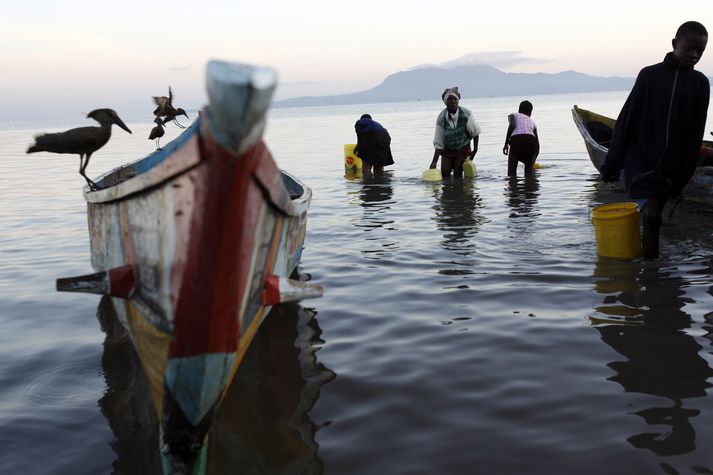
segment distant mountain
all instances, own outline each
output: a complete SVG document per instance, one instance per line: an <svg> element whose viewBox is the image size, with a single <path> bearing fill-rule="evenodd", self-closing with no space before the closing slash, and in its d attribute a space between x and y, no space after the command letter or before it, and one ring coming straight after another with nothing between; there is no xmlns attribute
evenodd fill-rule
<svg viewBox="0 0 713 475"><path fill-rule="evenodd" d="M423 100L438 100L443 90L448 87L458 86L463 97L519 96L564 93L627 90L633 86L634 78L592 76L572 71L568 71L555 74L539 73L507 73L488 65L471 65L450 68L428 67L399 72L388 76L381 84L368 90L347 94L327 96L306 96L275 101L273 107L292 107L414 101Z"/></svg>

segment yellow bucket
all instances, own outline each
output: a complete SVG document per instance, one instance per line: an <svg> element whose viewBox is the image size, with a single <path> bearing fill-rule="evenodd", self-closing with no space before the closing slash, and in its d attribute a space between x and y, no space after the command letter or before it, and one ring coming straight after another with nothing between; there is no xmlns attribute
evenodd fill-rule
<svg viewBox="0 0 713 475"><path fill-rule="evenodd" d="M362 175L362 162L360 158L354 153L354 149L356 146L356 144L344 144L344 157L345 175L353 177Z"/></svg>
<svg viewBox="0 0 713 475"><path fill-rule="evenodd" d="M598 252L600 256L624 259L632 259L640 254L640 243L639 214L637 204L632 202L620 202L595 207L592 212L592 221L594 225Z"/></svg>
<svg viewBox="0 0 713 475"><path fill-rule="evenodd" d="M422 180L425 181L441 181L443 178L440 169L426 169L422 174Z"/></svg>
<svg viewBox="0 0 713 475"><path fill-rule="evenodd" d="M469 158L466 158L463 165L464 176L467 177L476 177L477 175L477 169L474 162Z"/></svg>

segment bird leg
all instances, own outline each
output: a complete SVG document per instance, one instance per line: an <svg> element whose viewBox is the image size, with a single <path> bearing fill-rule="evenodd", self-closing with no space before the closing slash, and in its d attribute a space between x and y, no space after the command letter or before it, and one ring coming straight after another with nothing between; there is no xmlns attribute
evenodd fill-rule
<svg viewBox="0 0 713 475"><path fill-rule="evenodd" d="M178 126L179 128L184 129L185 129L185 126L181 125L175 118L173 120L174 124Z"/></svg>
<svg viewBox="0 0 713 475"><path fill-rule="evenodd" d="M89 186L91 192L92 191L96 191L99 189L100 189L96 183L91 180L85 176L84 176Z"/></svg>
<svg viewBox="0 0 713 475"><path fill-rule="evenodd" d="M100 188L90 179L86 176L85 170L88 164L91 154L87 154L85 159L83 161L83 156L84 155L80 154L80 168L79 172L85 179L91 191L95 191Z"/></svg>
<svg viewBox="0 0 713 475"><path fill-rule="evenodd" d="M161 150L161 148L159 144L160 138L157 138L156 141L157 150Z"/></svg>
<svg viewBox="0 0 713 475"><path fill-rule="evenodd" d="M82 172L81 173L82 175L85 179L91 191L95 191L99 189L100 189L97 184L90 179Z"/></svg>

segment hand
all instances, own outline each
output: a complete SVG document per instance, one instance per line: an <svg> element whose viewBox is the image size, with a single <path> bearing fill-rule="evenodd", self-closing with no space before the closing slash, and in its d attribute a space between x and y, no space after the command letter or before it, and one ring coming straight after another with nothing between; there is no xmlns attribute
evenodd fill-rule
<svg viewBox="0 0 713 475"><path fill-rule="evenodd" d="M509 151L509 145L506 143L503 148L503 153L504 155L508 155Z"/></svg>
<svg viewBox="0 0 713 475"><path fill-rule="evenodd" d="M476 151L474 151L469 154L469 158L471 161L474 160L475 154L476 156Z"/></svg>
<svg viewBox="0 0 713 475"><path fill-rule="evenodd" d="M436 163L431 163L429 167L429 169L435 169L436 167Z"/></svg>

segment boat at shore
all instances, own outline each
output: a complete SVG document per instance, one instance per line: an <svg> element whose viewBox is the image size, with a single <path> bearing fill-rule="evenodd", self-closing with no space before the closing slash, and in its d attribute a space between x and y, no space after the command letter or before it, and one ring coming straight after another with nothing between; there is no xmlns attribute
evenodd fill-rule
<svg viewBox="0 0 713 475"><path fill-rule="evenodd" d="M572 109L573 119L584 141L590 159L597 172L605 160L616 120L579 107L575 104ZM684 187L683 192L686 197L705 205L713 210L713 141L702 140L700 149L698 166L694 175L689 183ZM621 183L623 188L623 173Z"/></svg>
<svg viewBox="0 0 713 475"><path fill-rule="evenodd" d="M207 88L209 103L190 127L162 149L134 162L115 169L96 180L97 191L85 186L93 274L57 279L57 290L108 295L135 348L148 382L159 425L161 458L165 473L200 473L205 463L207 433L249 344L272 306L285 302L321 296L322 288L292 278L300 261L306 230L306 219L312 191L292 175L278 168L262 139L267 109L277 82L273 70L213 60L207 66Z"/></svg>

